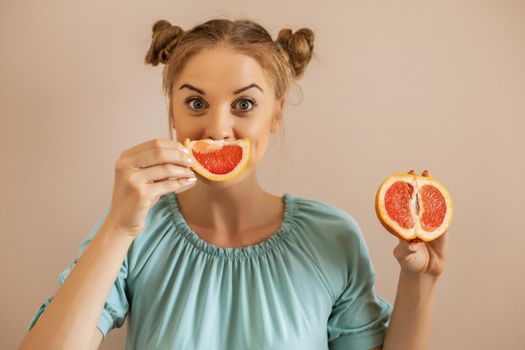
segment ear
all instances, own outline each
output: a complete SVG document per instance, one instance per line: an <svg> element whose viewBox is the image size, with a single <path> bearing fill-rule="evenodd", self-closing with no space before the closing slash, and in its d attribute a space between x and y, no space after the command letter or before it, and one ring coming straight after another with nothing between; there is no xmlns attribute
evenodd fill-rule
<svg viewBox="0 0 525 350"><path fill-rule="evenodd" d="M282 117L283 113L285 99L286 98L282 97L276 101L276 107L275 112L272 119L271 130L272 133L277 131L282 121Z"/></svg>

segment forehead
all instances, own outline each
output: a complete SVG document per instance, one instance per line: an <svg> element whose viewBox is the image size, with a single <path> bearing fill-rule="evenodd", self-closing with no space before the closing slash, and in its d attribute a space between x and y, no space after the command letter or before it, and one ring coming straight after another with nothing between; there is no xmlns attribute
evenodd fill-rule
<svg viewBox="0 0 525 350"><path fill-rule="evenodd" d="M205 91L210 90L222 90L227 89L231 91L250 84L255 83L261 86L265 92L270 88L267 78L264 71L260 65L253 57L236 52L231 49L222 47L203 50L191 57L187 62L175 81L175 92L181 84L188 83L203 88Z"/></svg>

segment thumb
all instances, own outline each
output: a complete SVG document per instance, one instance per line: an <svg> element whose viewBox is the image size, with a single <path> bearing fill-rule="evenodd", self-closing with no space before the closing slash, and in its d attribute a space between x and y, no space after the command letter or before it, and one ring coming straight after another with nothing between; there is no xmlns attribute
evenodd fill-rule
<svg viewBox="0 0 525 350"><path fill-rule="evenodd" d="M403 239L399 238L399 242L397 246L395 247L394 252L395 257L399 259L410 255L417 251L417 243L411 243Z"/></svg>

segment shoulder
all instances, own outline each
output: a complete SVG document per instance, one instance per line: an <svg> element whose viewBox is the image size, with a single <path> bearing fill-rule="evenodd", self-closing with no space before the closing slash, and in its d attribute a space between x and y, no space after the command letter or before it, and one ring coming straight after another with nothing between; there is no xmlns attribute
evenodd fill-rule
<svg viewBox="0 0 525 350"><path fill-rule="evenodd" d="M351 214L335 205L322 201L299 197L295 197L295 228L293 235L296 244L308 255L325 277L332 290L339 290L343 288L356 266L364 260L368 259L368 250L362 230L357 220Z"/></svg>
<svg viewBox="0 0 525 350"><path fill-rule="evenodd" d="M300 197L294 197L296 222L303 233L306 233L306 237L321 241L326 244L333 244L350 243L355 242L360 239L362 235L361 228L357 220L349 213L343 209L333 204L324 201Z"/></svg>

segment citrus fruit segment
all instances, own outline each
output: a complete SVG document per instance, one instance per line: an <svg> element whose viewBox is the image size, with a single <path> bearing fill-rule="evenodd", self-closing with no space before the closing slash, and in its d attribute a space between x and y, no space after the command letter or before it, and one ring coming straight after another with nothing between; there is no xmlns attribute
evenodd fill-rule
<svg viewBox="0 0 525 350"><path fill-rule="evenodd" d="M193 164L191 167L195 172L212 181L224 181L235 177L241 173L245 168L248 162L250 155L250 143L249 139L241 139L232 141L204 139L202 140L191 140L187 137L184 142L184 146L188 149L190 156L193 160Z"/></svg>
<svg viewBox="0 0 525 350"><path fill-rule="evenodd" d="M452 220L453 214L453 206L451 197L447 189L440 183L431 177L427 176L420 176L407 173L396 173L386 178L378 188L375 199L375 211L380 222L389 232L398 237L410 241L432 241L447 231Z"/></svg>

